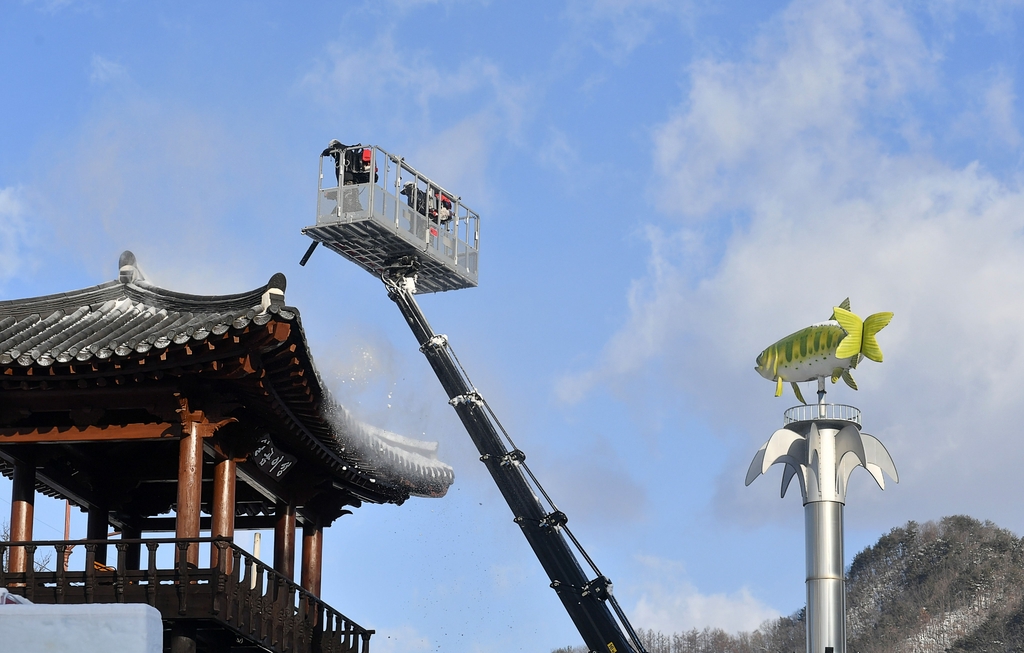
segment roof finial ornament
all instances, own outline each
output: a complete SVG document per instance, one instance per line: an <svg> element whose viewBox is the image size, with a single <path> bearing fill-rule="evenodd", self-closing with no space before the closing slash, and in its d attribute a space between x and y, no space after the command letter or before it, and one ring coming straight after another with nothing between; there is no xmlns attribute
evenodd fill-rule
<svg viewBox="0 0 1024 653"><path fill-rule="evenodd" d="M278 308L284 307L285 302L286 276L282 273L278 272L272 276L267 285L266 290L262 296L261 300L261 304L264 311L268 310L271 306Z"/></svg>
<svg viewBox="0 0 1024 653"><path fill-rule="evenodd" d="M119 281L125 284L145 280L145 276L139 268L134 253L129 250L124 250L119 257Z"/></svg>

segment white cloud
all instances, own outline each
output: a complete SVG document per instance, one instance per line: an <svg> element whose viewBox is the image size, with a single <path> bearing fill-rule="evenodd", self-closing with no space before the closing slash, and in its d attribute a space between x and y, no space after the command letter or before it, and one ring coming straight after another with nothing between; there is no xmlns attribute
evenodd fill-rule
<svg viewBox="0 0 1024 653"><path fill-rule="evenodd" d="M979 144L987 147L989 151L998 154L1010 153L1014 155L1022 140L1017 124L1017 97L1014 79L1004 68L993 71L987 70L970 77L958 90L966 98L965 105L956 118L950 122L949 135L965 143Z"/></svg>
<svg viewBox="0 0 1024 653"><path fill-rule="evenodd" d="M460 100L472 99L474 109L491 106L506 120L510 131L514 131L522 119L527 88L507 78L499 66L486 58L476 57L462 60L456 69L444 69L434 64L423 52L398 46L390 34L384 32L365 47L352 49L348 39L328 44L325 58L300 80L300 86L329 106L359 106L361 110L381 104L388 104L390 114L400 121L414 120L413 129L430 123L435 105L450 106ZM372 117L376 122L382 118L379 114ZM409 106L415 107L417 111L409 112Z"/></svg>
<svg viewBox="0 0 1024 653"><path fill-rule="evenodd" d="M23 4L34 6L47 13L54 14L69 8L76 8L80 9L89 7L89 3L84 3L77 0L23 0Z"/></svg>
<svg viewBox="0 0 1024 653"><path fill-rule="evenodd" d="M408 160L414 164L418 170L429 171L429 176L443 186L465 197L473 198L473 209L479 211L481 206L487 204L493 190L488 182L489 178L487 165L490 159L495 131L498 127L495 116L487 111L465 118L450 128L433 135L427 135L415 145L415 149L406 154Z"/></svg>
<svg viewBox="0 0 1024 653"><path fill-rule="evenodd" d="M261 177L269 172L265 167L246 165L231 127L216 117L171 103L153 101L134 90L99 105L60 146L61 158L36 167L40 178L33 180L32 188L48 188L46 193L34 191L31 204L41 220L54 227L53 244L107 277L122 250L132 248L154 283L169 282L177 290L209 293L232 292L254 285L249 275L252 256L239 245L247 240L259 242L259 229L238 230L228 218L239 213L252 226L261 226L258 199L262 194ZM268 152L271 144L261 145Z"/></svg>
<svg viewBox="0 0 1024 653"><path fill-rule="evenodd" d="M886 364L865 363L857 372L861 393L836 388L829 398L865 407L866 430L879 436L893 454L903 482L882 495L866 478L852 483L850 516L867 515L879 526L963 511L1016 528L1024 526L1018 511L990 500L994 493L1010 496L1024 490L1020 474L998 472L1003 462L1024 457L1024 441L1011 437L1024 383L1024 348L1018 335L1024 312L1024 191L1016 181L1001 180L979 163L953 167L925 150L883 138L878 121L893 121L887 135L926 120L908 99L936 79L939 57L923 45L911 21L897 3L794 3L770 26L747 61L706 61L692 69L689 100L657 131L656 151L663 208L685 215L688 224L677 231L650 229L651 255L648 272L631 290L628 321L592 367L562 379L562 399L577 400L597 384L629 389L641 375L655 384L681 390L720 433L750 433L720 478L717 506L729 518L762 521L775 515L766 502L778 502L774 488L742 488L742 475L757 446L769 436L779 412L793 400L772 400L772 388L751 370L756 353L779 337L827 317L832 306L848 295L859 314L891 309L897 316L880 336ZM996 88L994 104L1005 116L1011 89Z"/></svg>
<svg viewBox="0 0 1024 653"><path fill-rule="evenodd" d="M961 14L972 14L982 21L986 30L991 33L1009 32L1015 28L1014 12L1024 5L1021 0L982 0L966 3L955 0L930 0L924 5L940 25L953 23ZM942 26L951 29L946 25Z"/></svg>
<svg viewBox="0 0 1024 653"><path fill-rule="evenodd" d="M11 187L0 188L0 281L6 281L20 272L26 263L26 255L28 228L25 218L25 207L19 190Z"/></svg>
<svg viewBox="0 0 1024 653"><path fill-rule="evenodd" d="M384 32L366 47L353 49L348 39L329 44L325 58L300 80L300 87L327 107L337 107L344 112L346 133L353 135L364 133L372 123L374 134L391 134L392 142L409 143L412 149L396 153L404 156L418 169L431 171L432 178L463 195L476 197L478 203L485 203L488 195L487 164L496 141L502 139L517 143L530 116L530 84L510 79L494 61L479 57L464 60L452 70L438 66L420 51L402 47Z"/></svg>
<svg viewBox="0 0 1024 653"><path fill-rule="evenodd" d="M570 40L583 42L601 54L613 60L620 60L643 45L666 17L675 17L685 25L694 13L693 3L664 0L570 0L566 5L565 14L575 34Z"/></svg>
<svg viewBox="0 0 1024 653"><path fill-rule="evenodd" d="M984 115L991 126L994 136L1004 144L1015 147L1021 143L1021 137L1016 125L1016 95L1013 80L1004 74L1000 74L992 83L984 93Z"/></svg>
<svg viewBox="0 0 1024 653"><path fill-rule="evenodd" d="M632 613L631 620L636 628L651 629L668 634L687 631L692 629L717 628L730 632L753 631L765 621L780 616L778 612L757 600L744 588L730 594L702 594L687 580L682 566L678 563L652 557L645 557L640 561L645 565L647 578L641 585L642 595Z"/></svg>
<svg viewBox="0 0 1024 653"><path fill-rule="evenodd" d="M902 11L877 0L863 3L842 2L828 3L796 2L765 28L748 61L732 62L707 59L693 65L690 76L690 91L684 106L655 133L655 160L661 183L656 190L660 207L669 212L699 217L709 211L748 206L782 190L804 191L821 183L834 184L855 174L856 167L869 157L875 142L859 123L860 111L897 107L908 91L928 86L933 80L933 56Z"/></svg>
<svg viewBox="0 0 1024 653"><path fill-rule="evenodd" d="M559 456L552 451L527 462L542 481L549 495L557 498L558 506L571 517L569 528L575 529L579 526L599 528L611 522L622 525L639 522L648 518L651 504L644 482L635 478L623 467L612 443L607 437L594 433L588 435L578 434L580 445L570 453Z"/></svg>
<svg viewBox="0 0 1024 653"><path fill-rule="evenodd" d="M128 79L129 75L126 67L122 65L94 53L91 60L90 71L90 81L99 84L104 84Z"/></svg>
<svg viewBox="0 0 1024 653"><path fill-rule="evenodd" d="M484 5L488 4L489 0L388 0L388 4L396 7L398 11L412 11L424 7L435 5L440 5L446 10L451 10L459 5L474 4L480 4Z"/></svg>

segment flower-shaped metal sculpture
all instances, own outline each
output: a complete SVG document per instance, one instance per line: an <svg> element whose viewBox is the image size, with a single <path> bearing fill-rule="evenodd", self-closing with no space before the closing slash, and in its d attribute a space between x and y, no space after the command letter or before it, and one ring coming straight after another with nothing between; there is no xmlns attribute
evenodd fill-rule
<svg viewBox="0 0 1024 653"><path fill-rule="evenodd" d="M807 653L845 653L845 588L843 542L843 511L850 474L857 467L864 467L883 490L886 476L898 483L898 475L891 456L878 439L860 431L860 412L851 406L820 403L816 405L792 407L786 414L788 424L775 432L757 452L747 472L746 486L776 463L784 464L781 493L784 497L794 477L798 479L804 504L807 607ZM823 381L819 396L824 398Z"/></svg>
<svg viewBox="0 0 1024 653"><path fill-rule="evenodd" d="M785 464L780 496L784 498L794 477L798 478L804 503L819 501L837 501L844 504L849 477L855 468L861 466L869 472L881 489L885 489L884 474L898 483L898 474L889 452L876 437L860 431L856 422L839 419L822 420L823 428L819 429L817 420L808 421L806 428L798 422L791 428L783 428L776 431L758 451L748 469L745 482L748 486L760 475L765 473L775 463ZM808 407L834 413L836 408L853 408L830 404L820 404Z"/></svg>

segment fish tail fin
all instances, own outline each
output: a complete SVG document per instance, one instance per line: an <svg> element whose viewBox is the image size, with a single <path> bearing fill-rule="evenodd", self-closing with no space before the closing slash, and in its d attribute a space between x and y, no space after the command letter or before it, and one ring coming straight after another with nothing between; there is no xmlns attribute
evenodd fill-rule
<svg viewBox="0 0 1024 653"><path fill-rule="evenodd" d="M797 398L802 404L806 405L807 403L804 398L798 385L796 382L791 382L791 386Z"/></svg>
<svg viewBox="0 0 1024 653"><path fill-rule="evenodd" d="M857 385L848 369L842 372L842 378L847 385L854 390L858 390Z"/></svg>
<svg viewBox="0 0 1024 653"><path fill-rule="evenodd" d="M782 396L783 388L783 380L779 377L776 378L777 385L776 389L775 396L778 397Z"/></svg>
<svg viewBox="0 0 1024 653"><path fill-rule="evenodd" d="M861 347L861 352L866 357L876 362L883 362L883 356L882 352L875 336L880 330L887 326L893 317L893 312L882 312L871 315L863 321L863 341Z"/></svg>
<svg viewBox="0 0 1024 653"><path fill-rule="evenodd" d="M851 311L851 306L849 297L846 297L839 305L839 307L847 311ZM829 319L832 320L836 320L836 315L834 311L832 315Z"/></svg>
<svg viewBox="0 0 1024 653"><path fill-rule="evenodd" d="M840 307L834 307L834 311L835 319L846 333L836 352L835 356L839 359L845 359L861 353L863 338L863 323L859 317L853 313Z"/></svg>

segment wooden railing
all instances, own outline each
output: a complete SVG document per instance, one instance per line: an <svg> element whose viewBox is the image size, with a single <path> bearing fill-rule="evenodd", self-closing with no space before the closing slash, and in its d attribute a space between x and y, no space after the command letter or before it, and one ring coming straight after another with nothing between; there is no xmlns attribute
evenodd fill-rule
<svg viewBox="0 0 1024 653"><path fill-rule="evenodd" d="M0 542L0 558L6 561L11 547L24 547L28 561L52 548L55 555L50 560L56 571L38 571L31 563L26 571L7 571L7 565L0 566L0 585L36 603L55 604L108 603L146 603L159 609L164 620L213 619L241 637L277 653L369 653L369 640L374 631L363 628L225 538L168 538L148 539ZM208 543L214 563L208 568L197 568L187 563L188 548ZM63 562L70 547L84 547L85 557L83 569L65 571ZM112 566L96 563L97 551L115 547L117 562ZM158 549L173 548L172 565L158 567ZM148 553L145 568L139 564L143 547Z"/></svg>

